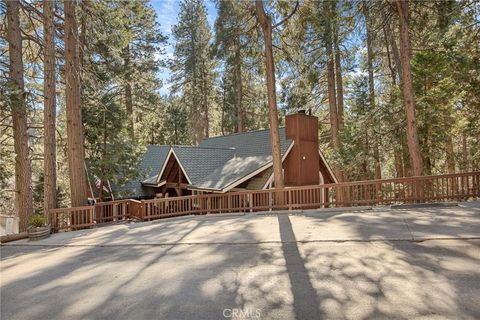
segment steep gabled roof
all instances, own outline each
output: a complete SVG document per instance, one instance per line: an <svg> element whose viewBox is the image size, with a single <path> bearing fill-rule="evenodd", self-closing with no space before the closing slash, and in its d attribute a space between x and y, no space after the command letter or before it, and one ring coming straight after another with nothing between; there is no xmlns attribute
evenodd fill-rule
<svg viewBox="0 0 480 320"><path fill-rule="evenodd" d="M158 184L169 157L175 155L191 184L191 189L225 192L240 184L244 181L271 167L272 163L270 135L270 129L240 133L203 139L199 146L181 146L149 145L140 165L142 172L141 176L129 182L123 186L114 186L114 191L117 196L123 197L134 196L139 197L154 196L151 188L144 187ZM285 138L285 128L280 128L280 141L282 158L286 155L292 146L294 141Z"/></svg>
<svg viewBox="0 0 480 320"><path fill-rule="evenodd" d="M196 147L196 146L173 146L172 149L182 166L192 185L196 185L202 181L204 177L215 170L215 169L224 165L234 156L234 150L231 148Z"/></svg>
<svg viewBox="0 0 480 320"><path fill-rule="evenodd" d="M234 152L234 156L223 165L218 167L212 172L204 177L202 181L197 184L192 186L195 189L202 189L220 191L227 191L240 183L245 179L255 175L271 166L272 162L270 135L270 129L256 131L232 134L231 135L214 137L205 139L200 143L199 147L214 147L233 148ZM285 128L280 128L280 143L282 156L288 151L293 142L285 138Z"/></svg>

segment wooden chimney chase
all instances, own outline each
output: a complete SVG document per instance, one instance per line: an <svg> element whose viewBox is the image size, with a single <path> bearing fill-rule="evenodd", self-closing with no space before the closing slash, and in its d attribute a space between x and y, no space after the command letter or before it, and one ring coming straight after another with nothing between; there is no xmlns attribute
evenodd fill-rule
<svg viewBox="0 0 480 320"><path fill-rule="evenodd" d="M308 115L303 111L285 116L286 138L294 141L293 147L284 162L284 174L286 186L293 186L316 185L320 183L319 172L319 159L318 132L318 118L314 116Z"/></svg>

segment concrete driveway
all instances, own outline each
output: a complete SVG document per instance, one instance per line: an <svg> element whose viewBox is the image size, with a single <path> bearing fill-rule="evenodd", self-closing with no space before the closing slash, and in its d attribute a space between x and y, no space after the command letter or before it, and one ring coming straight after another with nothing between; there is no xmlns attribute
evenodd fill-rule
<svg viewBox="0 0 480 320"><path fill-rule="evenodd" d="M187 217L116 226L58 234L38 242L18 241L1 246L1 319L286 319L412 319L476 319L480 318L480 203L468 203L459 207L389 210L385 208L355 211L311 211L260 215Z"/></svg>

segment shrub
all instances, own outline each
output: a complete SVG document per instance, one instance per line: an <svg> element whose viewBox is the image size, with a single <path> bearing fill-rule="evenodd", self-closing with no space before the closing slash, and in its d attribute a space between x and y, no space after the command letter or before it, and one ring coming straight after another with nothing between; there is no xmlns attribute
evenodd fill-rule
<svg viewBox="0 0 480 320"><path fill-rule="evenodd" d="M29 221L29 225L32 227L41 227L45 226L46 222L46 220L44 216L42 215L36 214L32 216Z"/></svg>

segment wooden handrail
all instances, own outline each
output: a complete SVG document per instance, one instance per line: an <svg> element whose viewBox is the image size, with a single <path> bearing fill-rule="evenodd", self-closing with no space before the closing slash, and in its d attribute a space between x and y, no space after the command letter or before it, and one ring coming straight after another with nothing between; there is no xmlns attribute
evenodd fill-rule
<svg viewBox="0 0 480 320"><path fill-rule="evenodd" d="M372 204L384 204L414 202L441 201L455 199L460 201L466 199L480 196L480 171L440 175L372 180L308 186L290 187L279 189L253 190L185 196L146 200L120 200L98 203L92 206L52 209L48 211L48 216L55 231L91 227L100 222L106 222L134 217L148 220L171 216L190 214L204 214L208 213L271 210L280 209L291 210L297 208L315 208L333 206L342 206ZM341 193L342 197L337 199L337 193Z"/></svg>

